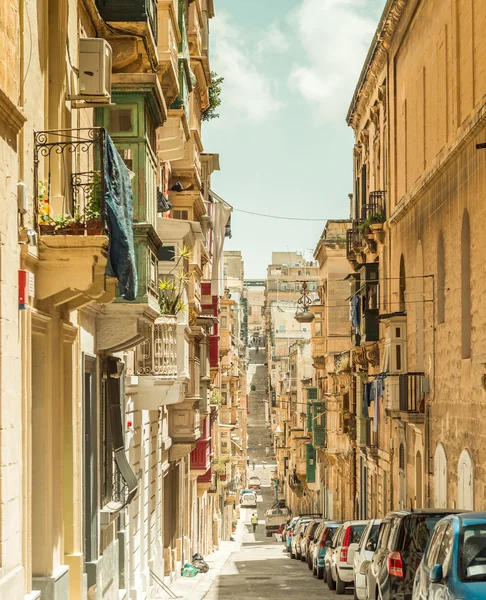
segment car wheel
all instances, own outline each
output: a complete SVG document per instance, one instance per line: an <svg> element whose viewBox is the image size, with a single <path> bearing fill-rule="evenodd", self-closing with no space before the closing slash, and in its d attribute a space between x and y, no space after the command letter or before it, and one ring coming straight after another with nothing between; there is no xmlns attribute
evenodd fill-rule
<svg viewBox="0 0 486 600"><path fill-rule="evenodd" d="M317 567L317 578L319 579L323 579L324 575L324 569L319 567Z"/></svg>
<svg viewBox="0 0 486 600"><path fill-rule="evenodd" d="M312 568L312 572L313 576L316 576L317 574L317 569L315 565L313 563Z"/></svg>
<svg viewBox="0 0 486 600"><path fill-rule="evenodd" d="M309 570L310 570L314 571L313 566L313 561L309 559L308 560L307 562L308 566Z"/></svg>
<svg viewBox="0 0 486 600"><path fill-rule="evenodd" d="M327 571L326 566L324 566L323 573L323 583L327 583Z"/></svg>
<svg viewBox="0 0 486 600"><path fill-rule="evenodd" d="M328 588L331 590L335 590L336 588L336 584L333 579L332 576L330 569L327 569L326 572L326 577Z"/></svg>
<svg viewBox="0 0 486 600"><path fill-rule="evenodd" d="M296 558L294 553L293 553L291 549L290 550L290 555L291 559L295 559Z"/></svg>
<svg viewBox="0 0 486 600"><path fill-rule="evenodd" d="M302 562L306 562L306 557L302 552L300 558L300 559Z"/></svg>
<svg viewBox="0 0 486 600"><path fill-rule="evenodd" d="M337 569L336 578L337 576L336 585L336 593L339 595L343 595L345 592L345 586L346 588L345 582L342 581L339 576L339 572Z"/></svg>

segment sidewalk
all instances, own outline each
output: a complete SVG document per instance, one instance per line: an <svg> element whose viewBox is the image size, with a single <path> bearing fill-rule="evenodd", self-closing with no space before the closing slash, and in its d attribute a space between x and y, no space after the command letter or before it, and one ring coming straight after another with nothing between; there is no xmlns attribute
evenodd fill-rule
<svg viewBox="0 0 486 600"><path fill-rule="evenodd" d="M170 587L171 591L177 596L186 600L203 600L217 577L223 568L227 560L232 553L240 550L245 528L245 526L241 518L238 522L237 528L233 535L235 542L221 542L220 548L205 559L209 566L209 571L206 573L200 573L195 577L189 578L179 577Z"/></svg>

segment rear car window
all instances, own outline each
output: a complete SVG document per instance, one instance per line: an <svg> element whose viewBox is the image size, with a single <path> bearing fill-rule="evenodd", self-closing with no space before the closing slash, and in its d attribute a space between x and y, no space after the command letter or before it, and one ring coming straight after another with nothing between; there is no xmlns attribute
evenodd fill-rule
<svg viewBox="0 0 486 600"><path fill-rule="evenodd" d="M351 538L350 543L354 543L359 544L362 534L367 525L368 524L364 524L360 525L352 525L351 528Z"/></svg>
<svg viewBox="0 0 486 600"><path fill-rule="evenodd" d="M480 524L463 527L460 534L459 549L460 578L464 581L486 581L486 524Z"/></svg>
<svg viewBox="0 0 486 600"><path fill-rule="evenodd" d="M403 519L402 531L398 542L400 548L406 551L423 553L432 532L436 524L445 515L409 515Z"/></svg>

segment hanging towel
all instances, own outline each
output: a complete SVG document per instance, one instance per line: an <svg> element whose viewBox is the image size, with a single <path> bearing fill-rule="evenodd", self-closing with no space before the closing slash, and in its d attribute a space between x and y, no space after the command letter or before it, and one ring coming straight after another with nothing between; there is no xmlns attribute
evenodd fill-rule
<svg viewBox="0 0 486 600"><path fill-rule="evenodd" d="M377 397L377 384L376 379L369 384L370 386L370 397L369 395L370 401L375 401L376 403Z"/></svg>
<svg viewBox="0 0 486 600"><path fill-rule="evenodd" d="M382 378L378 378L376 381L377 393L377 398L383 398L384 390L383 380Z"/></svg>
<svg viewBox="0 0 486 600"><path fill-rule="evenodd" d="M378 425L380 421L379 405L379 401L378 398L375 398L374 403L373 425L373 432L376 433L378 429Z"/></svg>
<svg viewBox="0 0 486 600"><path fill-rule="evenodd" d="M352 326L358 331L360 327L360 297L357 295L351 297L351 316Z"/></svg>
<svg viewBox="0 0 486 600"><path fill-rule="evenodd" d="M368 383L364 383L363 390L363 417L368 418L369 414L368 408L369 406L369 385Z"/></svg>

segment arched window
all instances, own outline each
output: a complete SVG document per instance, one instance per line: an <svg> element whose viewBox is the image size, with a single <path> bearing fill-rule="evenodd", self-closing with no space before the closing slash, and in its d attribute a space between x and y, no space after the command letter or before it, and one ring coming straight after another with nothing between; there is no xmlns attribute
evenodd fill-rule
<svg viewBox="0 0 486 600"><path fill-rule="evenodd" d="M399 311L403 312L407 309L405 307L406 287L406 278L404 258L402 254L400 260L399 283Z"/></svg>
<svg viewBox="0 0 486 600"><path fill-rule="evenodd" d="M440 442L436 449L434 459L434 508L447 508L447 459L444 447Z"/></svg>
<svg viewBox="0 0 486 600"><path fill-rule="evenodd" d="M439 324L443 323L445 320L445 252L443 235L441 231L438 236L437 249L437 320Z"/></svg>
<svg viewBox="0 0 486 600"><path fill-rule="evenodd" d="M461 237L461 299L462 313L461 317L462 333L462 359L470 358L471 354L471 295L470 282L471 268L470 245L470 225L468 212L466 208L463 213Z"/></svg>
<svg viewBox="0 0 486 600"><path fill-rule="evenodd" d="M458 508L465 510L474 510L474 481L472 461L468 450L464 449L460 456L458 466Z"/></svg>

